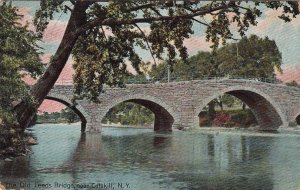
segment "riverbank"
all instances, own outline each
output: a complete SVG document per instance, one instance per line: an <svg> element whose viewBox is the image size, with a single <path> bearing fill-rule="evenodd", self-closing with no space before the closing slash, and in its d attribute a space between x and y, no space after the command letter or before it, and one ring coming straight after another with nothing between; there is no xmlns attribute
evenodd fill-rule
<svg viewBox="0 0 300 190"><path fill-rule="evenodd" d="M191 128L184 131L186 131L199 133L216 135L223 134L241 135L244 136L263 136L267 137L286 136L293 136L300 137L300 126L296 126L298 127L280 127L278 130L274 131L262 131L257 128L259 127L241 128L235 128L215 127L207 127Z"/></svg>
<svg viewBox="0 0 300 190"><path fill-rule="evenodd" d="M277 131L269 131L271 132L265 131L261 131L258 126L245 128L235 127L224 127L212 126L210 127L201 127L189 128L179 129L173 128L173 131L189 131L210 132L235 132L233 131L239 132L243 132L247 133L250 132L260 134L268 134L266 135L272 134L276 134L291 133L300 134L300 126L290 127L282 127L284 126L279 127ZM111 124L101 124L103 128L120 128L141 129L153 129L152 125L141 126L131 125ZM63 123L57 124L49 123L37 124L37 126L43 125L58 126L62 126L60 125L67 126L80 126L81 122L76 122L78 123ZM31 128L30 128L26 130L31 130Z"/></svg>
<svg viewBox="0 0 300 190"><path fill-rule="evenodd" d="M202 127L192 128L181 130L173 128L173 132L177 133L182 132L187 134L191 133L196 134L200 134L223 135L229 135L250 136L273 137L280 137L284 136L295 137L300 137L300 126L293 127L281 127L276 131L272 131L268 132L264 131L258 131L258 127L242 128L232 127L234 128L216 127ZM22 156L26 156L32 153L30 146L27 142L31 142L31 144L37 144L37 140L35 136L35 131L36 131L35 127L37 128L50 127L50 128L55 127L62 126L60 127L66 126L70 126L70 128L76 127L75 128L80 127L80 122L76 123L66 124L39 124L32 128L27 129L26 151L20 152L20 154L11 155L7 154L3 155L2 156L0 152L0 159L8 161L12 161L15 157ZM153 126L132 126L113 124L103 124L103 128L109 129L107 128L126 129L153 129Z"/></svg>
<svg viewBox="0 0 300 190"><path fill-rule="evenodd" d="M102 127L109 128L129 128L144 129L149 129L154 128L153 125L147 125L143 126L137 125L129 125L113 124L102 124L101 123Z"/></svg>
<svg viewBox="0 0 300 190"><path fill-rule="evenodd" d="M32 154L31 146L33 145L37 145L38 144L36 136L35 138L32 133L25 132L25 133L18 138L13 138L12 143L9 143L9 145L4 146L0 148L0 160L9 161L7 162L13 161L14 158L21 157L25 157L31 154ZM7 141L5 137L1 137L1 141Z"/></svg>

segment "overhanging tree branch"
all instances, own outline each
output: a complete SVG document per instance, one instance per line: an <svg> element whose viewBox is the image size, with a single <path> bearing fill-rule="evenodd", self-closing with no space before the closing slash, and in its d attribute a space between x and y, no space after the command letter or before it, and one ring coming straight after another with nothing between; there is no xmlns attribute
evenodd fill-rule
<svg viewBox="0 0 300 190"><path fill-rule="evenodd" d="M218 6L218 7L207 9L209 10L198 11L194 13L181 15L175 16L163 16L157 17L141 18L137 18L128 20L122 19L124 20L119 20L108 18L110 19L104 19L97 18L89 22L76 30L75 33L80 33L87 30L89 28L93 28L93 27L101 25L105 26L113 26L130 24L145 23L149 23L157 21L166 21L180 19L191 19L197 16L202 16L212 12L224 9L235 6L235 4L231 2L227 3L229 4Z"/></svg>
<svg viewBox="0 0 300 190"><path fill-rule="evenodd" d="M145 40L150 52L152 57L155 64L157 65L153 52L147 38L145 34L137 24L134 25L139 29L139 30L142 34Z"/></svg>

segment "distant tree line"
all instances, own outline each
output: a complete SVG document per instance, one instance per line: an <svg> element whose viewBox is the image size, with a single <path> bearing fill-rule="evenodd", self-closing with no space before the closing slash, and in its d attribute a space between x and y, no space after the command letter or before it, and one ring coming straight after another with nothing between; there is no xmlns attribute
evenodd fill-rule
<svg viewBox="0 0 300 190"><path fill-rule="evenodd" d="M172 63L171 64L171 77L175 79L178 78L184 79L201 78L205 76L211 77L218 76L236 76L254 78L264 78L275 79L275 71L282 72L281 68L282 60L281 54L275 42L267 37L261 38L255 35L251 35L250 37L244 37L236 43L228 44L214 51L210 52L200 51L195 55L190 57L185 61L179 59ZM168 62L166 61L158 65L153 65L151 70L147 73L151 79L159 81L161 79L167 77L168 66Z"/></svg>
<svg viewBox="0 0 300 190"><path fill-rule="evenodd" d="M61 112L51 112L53 113L43 112L42 114L38 115L37 116L36 124L37 123L72 123L79 122L80 120L79 116L72 110L70 108L66 107L65 109L61 110Z"/></svg>
<svg viewBox="0 0 300 190"><path fill-rule="evenodd" d="M288 86L291 86L300 88L300 84L299 84L294 80L285 84Z"/></svg>
<svg viewBox="0 0 300 190"><path fill-rule="evenodd" d="M139 126L152 124L154 121L154 115L150 110L143 106L134 103L128 102L124 102L112 108L106 115L102 122L105 123L119 123L122 125L141 125Z"/></svg>

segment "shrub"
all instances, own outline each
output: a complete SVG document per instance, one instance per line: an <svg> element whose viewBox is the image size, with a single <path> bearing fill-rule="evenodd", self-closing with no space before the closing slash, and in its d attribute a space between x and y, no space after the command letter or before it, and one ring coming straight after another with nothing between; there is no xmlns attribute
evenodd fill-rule
<svg viewBox="0 0 300 190"><path fill-rule="evenodd" d="M296 127L297 125L297 123L295 122L289 122L289 127Z"/></svg>
<svg viewBox="0 0 300 190"><path fill-rule="evenodd" d="M240 111L233 113L231 118L234 122L239 124L241 128L242 127L249 127L251 125L256 125L257 123L255 117L251 111L252 110L244 110L246 111L241 110Z"/></svg>
<svg viewBox="0 0 300 190"><path fill-rule="evenodd" d="M231 116L228 114L221 112L219 113L217 113L213 121L213 124L217 126L226 126L228 122L229 123L231 120Z"/></svg>

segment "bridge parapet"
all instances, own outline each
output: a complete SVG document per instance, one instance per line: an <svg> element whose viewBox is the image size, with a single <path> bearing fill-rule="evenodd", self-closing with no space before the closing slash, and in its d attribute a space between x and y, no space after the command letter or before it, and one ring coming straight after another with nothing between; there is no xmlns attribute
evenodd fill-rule
<svg viewBox="0 0 300 190"><path fill-rule="evenodd" d="M210 76L195 77L191 76L187 77L173 77L169 78L165 77L158 79L129 79L125 81L125 84L141 84L160 83L178 82L187 81L194 81L211 80L215 81L232 79L241 80L257 81L266 83L279 84L284 84L279 80L275 78L265 78L261 77L245 76L232 76L226 75L222 76L218 76L208 75ZM61 80L56 82L56 85L71 85L73 84L73 80Z"/></svg>

